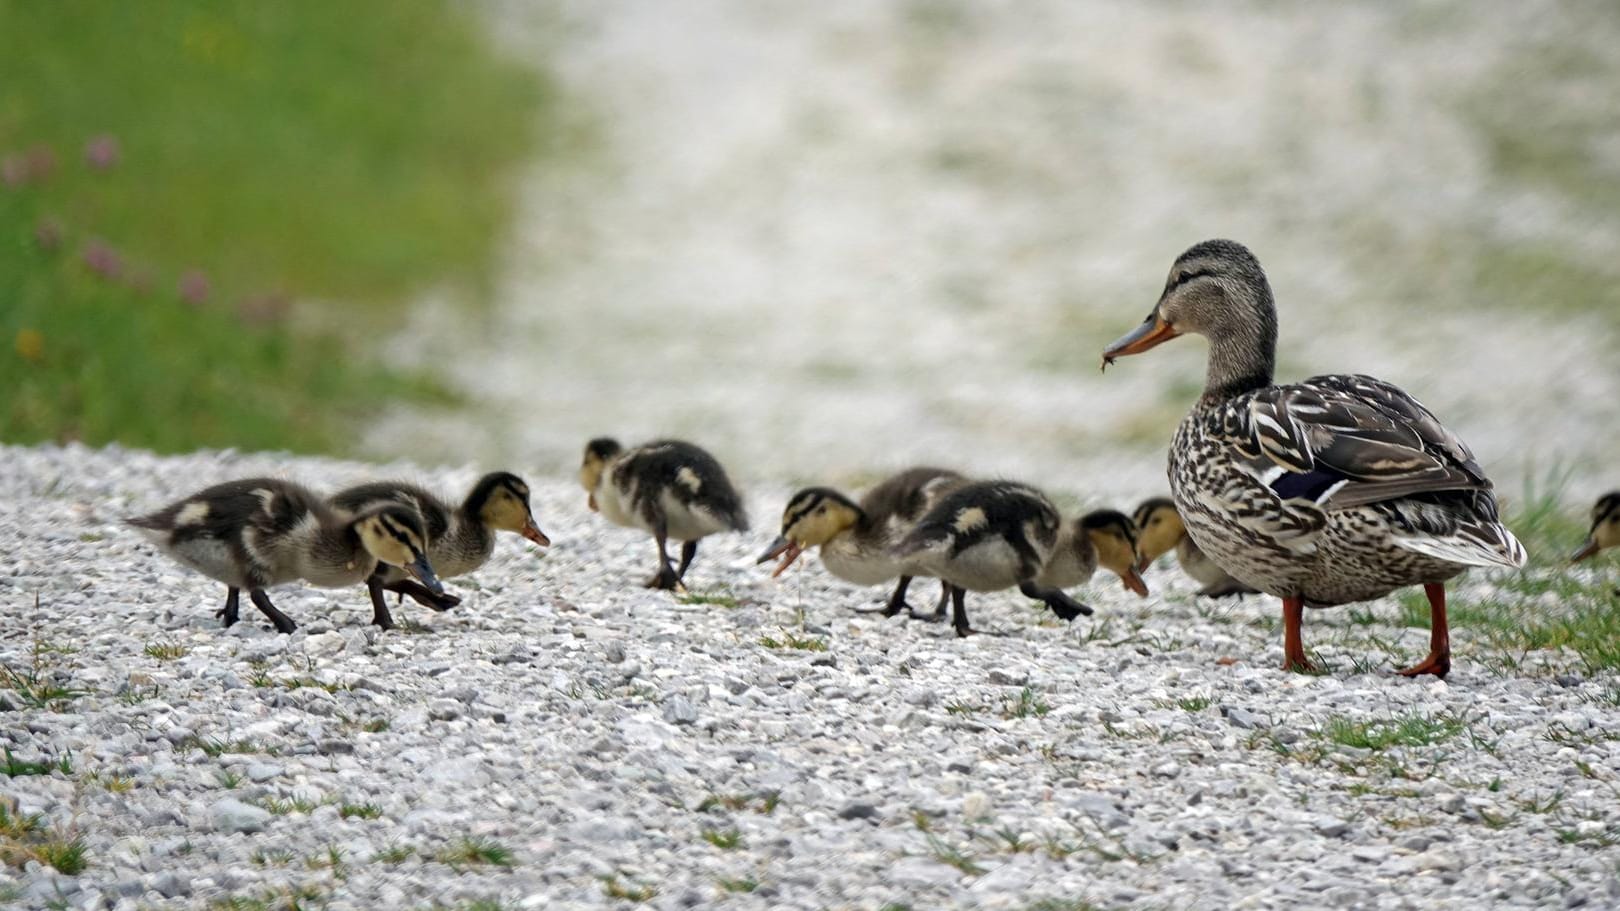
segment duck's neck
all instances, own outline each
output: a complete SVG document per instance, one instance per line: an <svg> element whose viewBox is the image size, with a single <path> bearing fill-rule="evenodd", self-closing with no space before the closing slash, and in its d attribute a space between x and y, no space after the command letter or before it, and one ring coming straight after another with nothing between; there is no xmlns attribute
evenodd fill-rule
<svg viewBox="0 0 1620 911"><path fill-rule="evenodd" d="M1256 318L1226 328L1221 333L1211 334L1204 397L1210 400L1224 400L1272 385L1274 380L1276 339L1277 333L1275 314L1268 292L1257 309Z"/></svg>
<svg viewBox="0 0 1620 911"><path fill-rule="evenodd" d="M445 535L445 541L441 544L435 542L435 548L454 553L485 554L493 550L494 532L475 515L469 513L463 508L452 513L450 517L450 526Z"/></svg>
<svg viewBox="0 0 1620 911"><path fill-rule="evenodd" d="M309 550L317 562L332 568L353 568L369 573L378 561L364 547L358 533L351 524L323 521L313 534Z"/></svg>

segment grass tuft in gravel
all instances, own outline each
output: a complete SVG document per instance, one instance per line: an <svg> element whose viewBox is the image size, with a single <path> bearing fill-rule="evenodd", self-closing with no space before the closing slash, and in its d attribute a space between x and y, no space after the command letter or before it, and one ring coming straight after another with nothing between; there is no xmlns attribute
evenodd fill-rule
<svg viewBox="0 0 1620 911"><path fill-rule="evenodd" d="M437 855L438 860L452 867L475 865L490 865L510 868L514 862L513 854L508 848L490 839L482 837L472 837L462 839Z"/></svg>
<svg viewBox="0 0 1620 911"><path fill-rule="evenodd" d="M325 904L327 896L312 885L298 885L223 896L211 899L206 907L212 911L311 911Z"/></svg>
<svg viewBox="0 0 1620 911"><path fill-rule="evenodd" d="M34 776L47 776L58 771L69 776L73 771L71 753L65 753L50 761L29 761L16 759L10 749L6 748L3 753L4 762L0 766L0 773L11 777Z"/></svg>
<svg viewBox="0 0 1620 911"><path fill-rule="evenodd" d="M828 643L825 638L813 636L803 636L784 629L781 639L767 634L759 639L759 644L769 649L788 649L819 652L824 652L828 650Z"/></svg>
<svg viewBox="0 0 1620 911"><path fill-rule="evenodd" d="M733 829L724 830L704 829L701 833L701 837L710 844L718 848L728 850L740 847L744 841L739 830Z"/></svg>
<svg viewBox="0 0 1620 911"><path fill-rule="evenodd" d="M144 646L143 655L162 661L171 661L184 657L189 651L188 647L177 643L155 643Z"/></svg>
<svg viewBox="0 0 1620 911"><path fill-rule="evenodd" d="M959 870L965 874L975 876L982 875L986 870L976 863L973 856L965 851L954 846L932 833L925 833L930 854L935 860Z"/></svg>
<svg viewBox="0 0 1620 911"><path fill-rule="evenodd" d="M742 894L752 893L759 888L760 883L757 879L751 876L739 878L719 878L716 883L725 893Z"/></svg>
<svg viewBox="0 0 1620 911"><path fill-rule="evenodd" d="M1465 719L1450 715L1428 716L1416 713L1381 720L1359 721L1340 716L1330 717L1321 728L1321 736L1330 742L1345 746L1376 751L1396 746L1428 746L1448 740L1460 733L1468 726Z"/></svg>
<svg viewBox="0 0 1620 911"><path fill-rule="evenodd" d="M339 813L342 818L377 819L383 814L380 806L370 802L362 804L343 803L339 805Z"/></svg>
<svg viewBox="0 0 1620 911"><path fill-rule="evenodd" d="M1042 717L1050 712L1051 707L1038 693L1033 687L1025 686L1020 692L1016 698L1007 700L1003 707L1002 716L1009 719L1017 718Z"/></svg>
<svg viewBox="0 0 1620 911"><path fill-rule="evenodd" d="M27 666L19 669L0 665L0 689L10 689L25 707L57 712L65 711L70 702L88 694L88 692L65 685L60 681L67 676L65 672L51 669L52 656L72 653L73 649L54 645L36 637L32 644ZM36 595L36 610L39 605Z"/></svg>
<svg viewBox="0 0 1620 911"><path fill-rule="evenodd" d="M605 875L600 877L603 894L608 898L642 902L649 901L659 893L655 886L623 880L617 875Z"/></svg>
<svg viewBox="0 0 1620 911"><path fill-rule="evenodd" d="M15 814L0 802L0 862L20 869L32 861L54 868L63 875L74 876L88 868L87 852L82 837L45 829L41 816Z"/></svg>

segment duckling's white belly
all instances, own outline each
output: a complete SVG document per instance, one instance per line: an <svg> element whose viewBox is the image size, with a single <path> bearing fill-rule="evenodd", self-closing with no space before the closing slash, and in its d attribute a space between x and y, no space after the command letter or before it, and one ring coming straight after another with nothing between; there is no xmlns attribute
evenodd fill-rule
<svg viewBox="0 0 1620 911"><path fill-rule="evenodd" d="M1018 585L1022 580L1019 574L1022 562L1017 551L1002 538L994 537L977 543L954 555L937 551L931 552L918 563L928 573L966 590L978 592L997 591Z"/></svg>
<svg viewBox="0 0 1620 911"><path fill-rule="evenodd" d="M712 534L728 530L728 523L695 504L691 506L682 504L671 494L666 493L661 495L660 502L665 514L667 533L670 538L685 541L693 541Z"/></svg>
<svg viewBox="0 0 1620 911"><path fill-rule="evenodd" d="M629 494L610 482L606 482L598 485L595 494L595 501L598 511L609 521L621 526L641 529L651 532L653 528L632 507Z"/></svg>
<svg viewBox="0 0 1620 911"><path fill-rule="evenodd" d="M311 560L300 560L298 568L292 578L299 578L317 587L338 588L362 583L376 568L377 562L366 554L346 563L334 564ZM292 581L290 578L278 581Z"/></svg>
<svg viewBox="0 0 1620 911"><path fill-rule="evenodd" d="M858 585L876 585L896 578L904 573L901 562L889 555L887 548L879 546L862 546L857 542L840 537L828 542L819 549L823 565L836 577Z"/></svg>
<svg viewBox="0 0 1620 911"><path fill-rule="evenodd" d="M247 570L235 551L225 541L215 538L198 537L171 544L167 534L147 531L147 536L162 550L181 564L208 577L232 587L250 587Z"/></svg>

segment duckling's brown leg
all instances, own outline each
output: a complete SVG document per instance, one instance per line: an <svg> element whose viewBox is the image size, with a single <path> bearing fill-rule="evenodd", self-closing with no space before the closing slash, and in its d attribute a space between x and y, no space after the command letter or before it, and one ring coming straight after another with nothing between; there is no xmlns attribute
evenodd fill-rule
<svg viewBox="0 0 1620 911"><path fill-rule="evenodd" d="M230 586L228 590L227 600L223 608L216 612L216 616L223 619L222 626L227 628L239 621L239 595L240 591L238 587Z"/></svg>
<svg viewBox="0 0 1620 911"><path fill-rule="evenodd" d="M659 569L643 586L649 588L667 590L675 590L680 587L680 579L672 567L667 552L667 528L664 520L660 518L655 525L654 534L657 545L659 561Z"/></svg>
<svg viewBox="0 0 1620 911"><path fill-rule="evenodd" d="M965 589L952 586L951 595L953 606L953 624L957 638L965 638L978 632L969 626L969 623L965 607Z"/></svg>
<svg viewBox="0 0 1620 911"><path fill-rule="evenodd" d="M1043 602L1064 621L1071 621L1082 615L1090 615L1094 613L1091 607L1075 600L1059 589L1043 589L1027 581L1019 585L1020 592L1029 597Z"/></svg>
<svg viewBox="0 0 1620 911"><path fill-rule="evenodd" d="M249 590L250 599L271 621L278 631L283 634L290 634L296 630L296 625L290 618L275 607L263 590L254 588Z"/></svg>
<svg viewBox="0 0 1620 911"><path fill-rule="evenodd" d="M366 583L374 611L372 623L385 630L395 629L396 627L385 601L382 584L374 576L367 579Z"/></svg>
<svg viewBox="0 0 1620 911"><path fill-rule="evenodd" d="M1449 673L1450 663L1449 634L1444 584L1430 583L1423 586L1430 604L1431 612L1431 645L1429 655L1420 663L1399 672L1403 676L1415 676L1423 674L1432 674L1442 679Z"/></svg>
<svg viewBox="0 0 1620 911"><path fill-rule="evenodd" d="M446 611L460 604L462 599L455 595L447 593L437 594L411 579L403 579L381 585L384 590L398 593L400 604L407 594L417 603L439 611Z"/></svg>
<svg viewBox="0 0 1620 911"><path fill-rule="evenodd" d="M1283 670L1309 673L1317 670L1305 655L1301 637L1301 629L1304 607L1303 597L1284 597L1283 602L1284 642L1285 656L1283 666Z"/></svg>
<svg viewBox="0 0 1620 911"><path fill-rule="evenodd" d="M676 572L677 581L683 582L685 573L695 556L698 546L698 540L691 540L683 543L680 562Z"/></svg>
<svg viewBox="0 0 1620 911"><path fill-rule="evenodd" d="M912 580L911 576L901 575L895 589L883 607L877 609L857 608L856 613L880 613L886 617L893 617L902 610L911 610L905 599L905 594L909 585Z"/></svg>

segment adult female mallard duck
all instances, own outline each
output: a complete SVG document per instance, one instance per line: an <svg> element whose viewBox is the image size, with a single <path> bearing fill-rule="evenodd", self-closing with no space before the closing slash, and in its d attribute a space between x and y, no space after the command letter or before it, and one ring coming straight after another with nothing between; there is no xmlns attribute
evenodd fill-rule
<svg viewBox="0 0 1620 911"><path fill-rule="evenodd" d="M483 475L459 506L453 507L425 489L409 483L389 481L357 485L334 494L328 501L339 508L356 513L376 504L395 503L413 509L421 516L427 537L427 554L440 579L451 578L475 571L492 556L497 531L515 532L543 547L551 542L536 524L529 503L530 488L520 477L507 471ZM460 604L458 596L428 590L398 567L381 563L366 581L374 609L374 624L386 629L395 627L382 593L390 590L440 612Z"/></svg>
<svg viewBox="0 0 1620 911"><path fill-rule="evenodd" d="M1445 675L1451 667L1444 583L1470 566L1521 567L1527 558L1522 544L1500 522L1492 485L1466 445L1418 401L1389 383L1363 375L1324 375L1286 386L1273 383L1277 322L1272 293L1259 263L1247 248L1227 240L1212 240L1195 245L1176 259L1160 299L1143 324L1104 349L1104 365L1190 332L1206 336L1210 349L1204 393L1178 427L1169 453L1169 477L1175 505L1196 545L1237 580L1284 600L1284 669L1312 669L1299 638L1303 609L1367 600L1410 585L1423 585L1431 606L1431 640L1428 658L1400 673Z"/></svg>
<svg viewBox="0 0 1620 911"><path fill-rule="evenodd" d="M1178 562L1184 572L1203 586L1196 592L1198 596L1216 598L1256 593L1252 589L1234 579L1200 551L1187 532L1172 500L1161 496L1144 500L1133 513L1133 522L1138 531L1137 547L1140 557L1138 569L1145 572L1158 557L1172 550L1176 552Z"/></svg>
<svg viewBox="0 0 1620 911"><path fill-rule="evenodd" d="M672 590L680 588L702 537L724 531L747 531L748 522L743 503L720 464L710 454L693 444L674 440L660 440L626 450L612 438L596 438L587 443L579 473L580 482L588 493L588 506L618 525L642 529L654 535L658 550L659 568L644 586ZM679 569L671 567L665 542L672 538L683 542Z"/></svg>
<svg viewBox="0 0 1620 911"><path fill-rule="evenodd" d="M1137 571L1133 529L1128 518L1114 511L1098 511L1066 524L1051 501L1039 490L1016 482L992 481L963 484L940 499L895 548L895 556L912 574L934 576L952 585L953 625L959 638L973 634L965 609L965 591L988 592L1014 587L1027 596L1043 602L1065 621L1092 614L1094 609L1069 597L1061 590L1087 581L1100 563L1119 575L1129 589L1144 597L1148 592Z"/></svg>
<svg viewBox="0 0 1620 911"><path fill-rule="evenodd" d="M818 547L824 566L837 577L859 585L875 585L898 579L897 585L881 612L892 617L904 609L916 616L905 599L912 578L891 551L940 497L967 481L961 474L947 469L916 467L900 472L870 489L857 503L828 487L808 487L792 495L784 510L780 535L755 562L762 563L782 557L772 576L780 576L807 548ZM942 583L941 599L935 613L919 618L927 620L942 619L950 591L949 583Z"/></svg>
<svg viewBox="0 0 1620 911"><path fill-rule="evenodd" d="M336 509L306 487L283 480L256 478L224 483L199 491L149 515L126 519L176 561L229 586L225 606L217 613L227 628L238 621L239 590L248 589L249 597L282 634L294 632L297 624L273 605L263 589L300 579L320 587L334 588L357 584L371 576L379 562L401 567L432 592L443 593L426 553L426 534L417 511L399 504L377 504L357 512Z"/></svg>

